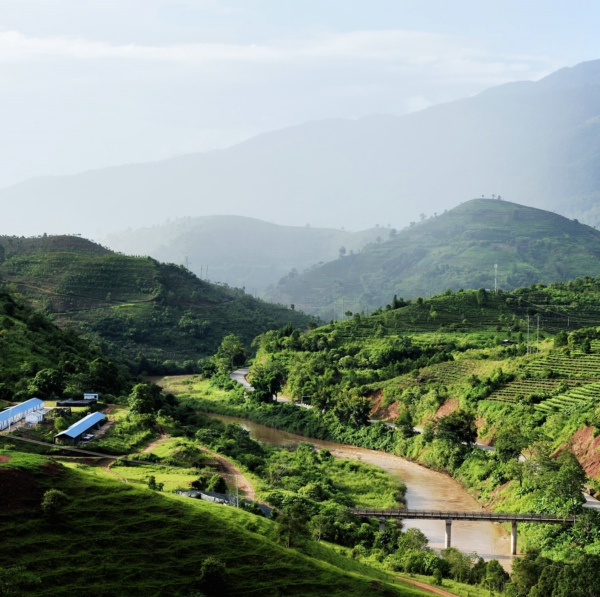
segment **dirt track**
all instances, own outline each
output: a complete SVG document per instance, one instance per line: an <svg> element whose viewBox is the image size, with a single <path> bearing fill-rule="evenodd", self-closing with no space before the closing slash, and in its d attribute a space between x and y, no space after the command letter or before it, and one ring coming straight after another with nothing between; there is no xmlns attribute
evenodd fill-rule
<svg viewBox="0 0 600 597"><path fill-rule="evenodd" d="M452 593L441 588L432 586L422 582L414 579L410 579L406 577L402 576L403 577L397 577L404 581L430 593L444 597L457 597L457 593Z"/></svg>
<svg viewBox="0 0 600 597"><path fill-rule="evenodd" d="M256 499L254 488L250 482L239 469L224 457L205 448L199 447L202 452L209 454L218 461L223 471L223 476L226 477L230 484L234 483L237 477L237 486L240 492L243 493L244 497L252 501Z"/></svg>

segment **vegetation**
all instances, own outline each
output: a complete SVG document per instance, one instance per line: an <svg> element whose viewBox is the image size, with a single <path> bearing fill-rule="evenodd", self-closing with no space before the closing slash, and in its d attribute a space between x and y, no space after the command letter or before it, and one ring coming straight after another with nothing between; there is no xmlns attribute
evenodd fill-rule
<svg viewBox="0 0 600 597"><path fill-rule="evenodd" d="M0 463L0 475L18 475L22 486L37 491L54 489L71 497L60 520L50 522L41 517L39 502L37 506L0 512L3 541L0 552L0 587L9 587L13 595L32 587L36 595L48 596L81 593L104 595L179 595L211 594L224 585L228 595L262 594L315 595L324 591L329 595L364 595L375 583L386 595L423 595L385 574L342 556L333 547L308 541L302 549L287 549L276 542L277 528L275 523L240 510L140 488L114 480L102 468L55 465L38 456L33 464L11 468L9 463Z"/></svg>
<svg viewBox="0 0 600 597"><path fill-rule="evenodd" d="M600 274L600 231L553 213L498 200L476 199L465 203L449 211L414 225L367 246L359 253L344 256L301 274L289 274L270 290L267 296L272 300L286 304L293 303L299 308L327 319L346 319L345 312L357 313L371 311L387 303L393 295L411 298L436 294L449 289L455 292L461 288L495 288L494 263L498 265L498 286L506 291L531 284L565 281L581 276L595 276Z"/></svg>
<svg viewBox="0 0 600 597"><path fill-rule="evenodd" d="M311 320L302 313L255 299L241 290L200 280L183 266L160 263L150 258L123 256L79 237L51 236L39 238L0 237L0 275L6 283L21 292L34 307L42 311L62 327L70 327L84 332L86 337L116 354L125 353L138 372L165 374L196 371L198 359L213 354L224 336L236 332L248 347L256 334L291 323L302 328Z"/></svg>
<svg viewBox="0 0 600 597"><path fill-rule="evenodd" d="M33 310L13 294L0 287L0 357L1 361L0 382L0 399L7 401L22 401L35 396L47 400L65 397L80 398L84 392L99 392L109 396L127 393L134 383L128 370L71 329L61 330L43 314Z"/></svg>

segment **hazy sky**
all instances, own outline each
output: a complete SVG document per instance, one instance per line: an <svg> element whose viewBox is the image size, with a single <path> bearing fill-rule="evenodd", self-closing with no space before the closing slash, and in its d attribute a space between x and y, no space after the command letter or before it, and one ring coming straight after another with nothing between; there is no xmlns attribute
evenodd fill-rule
<svg viewBox="0 0 600 597"><path fill-rule="evenodd" d="M257 133L315 119L338 117L354 118L376 113L398 114L472 94L496 84L521 79L537 79L556 69L600 57L600 3L593 0L360 0L0 0L0 187L35 175L72 173L96 167L157 159L229 145Z"/></svg>

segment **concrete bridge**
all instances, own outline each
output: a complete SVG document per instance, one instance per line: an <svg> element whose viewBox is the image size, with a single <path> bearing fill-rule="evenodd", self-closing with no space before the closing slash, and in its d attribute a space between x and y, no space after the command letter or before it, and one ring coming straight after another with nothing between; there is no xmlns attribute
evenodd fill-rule
<svg viewBox="0 0 600 597"><path fill-rule="evenodd" d="M351 513L357 516L369 518L378 518L380 522L380 530L384 530L386 519L411 519L430 520L434 519L445 520L446 525L445 538L445 548L451 547L451 526L453 520L511 522L511 555L517 555L517 523L573 524L576 520L575 516L566 518L543 514L527 513L523 514L453 511L411 510L386 510L364 509L349 509Z"/></svg>

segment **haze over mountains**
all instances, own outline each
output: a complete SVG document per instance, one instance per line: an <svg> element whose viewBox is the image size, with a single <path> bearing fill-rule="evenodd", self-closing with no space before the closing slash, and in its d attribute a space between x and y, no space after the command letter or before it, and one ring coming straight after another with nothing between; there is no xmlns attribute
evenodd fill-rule
<svg viewBox="0 0 600 597"><path fill-rule="evenodd" d="M208 216L196 218L184 218L168 224L112 234L103 241L113 249L128 254L149 255L161 261L184 264L199 277L226 283L231 286L241 288L254 295L262 295L266 289L292 270L302 272L305 268L337 258L341 249L349 254L362 248L367 243L387 238L391 230L377 227L358 232L322 228L282 226L251 218L236 216Z"/></svg>
<svg viewBox="0 0 600 597"><path fill-rule="evenodd" d="M334 120L315 122L262 135L225 150L193 154L161 162L123 166L69 176L36 178L0 191L2 205L25 205L39 217L28 222L11 210L3 216L1 233L36 234L44 232L79 233L93 236L125 228L151 225L170 217L230 214L255 217L283 224L365 229L378 223L402 226L419 219L419 214L439 213L467 198L494 194L524 204L554 210L594 225L600 222L600 169L600 60L561 70L537 82L515 83L493 88L476 96L403 116L375 116L354 121Z"/></svg>

